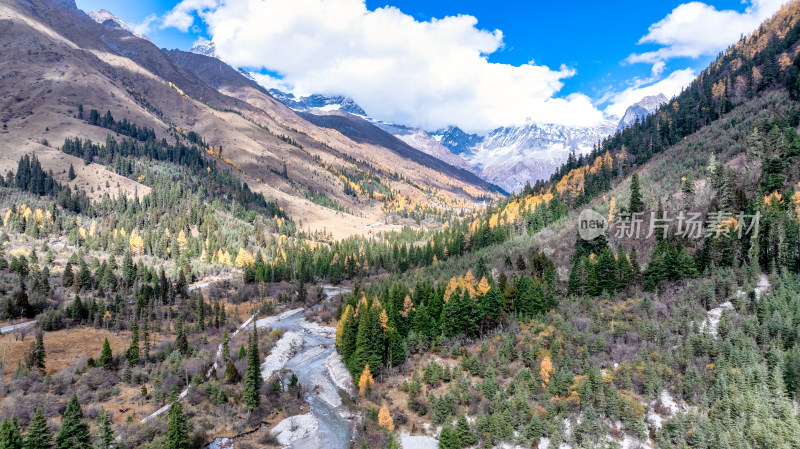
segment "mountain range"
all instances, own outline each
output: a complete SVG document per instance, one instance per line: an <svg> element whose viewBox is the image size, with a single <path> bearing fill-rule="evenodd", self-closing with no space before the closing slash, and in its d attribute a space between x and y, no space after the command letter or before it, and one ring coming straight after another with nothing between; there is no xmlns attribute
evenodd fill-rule
<svg viewBox="0 0 800 449"><path fill-rule="evenodd" d="M216 155L215 163L270 200L274 200L292 216L302 217L305 225L341 236L370 232L366 226L377 221L403 223L388 203L402 197L407 205L423 200L443 208L472 206L502 195L502 190L470 172L429 157L412 147L353 140L337 131L315 125L279 101L247 75L216 58L195 53L157 48L152 42L133 33L130 28L106 10L86 15L71 0L3 0L0 5L4 25L0 31L4 54L20 55L0 62L4 80L0 87L2 110L0 118L8 131L2 135L8 149L0 155L0 170L13 168L21 155L34 151L45 169L53 169L56 177L99 198L105 193L147 194L148 186L100 166L83 162L57 149L65 139L79 136L103 143L110 131L87 121L79 112L94 109L153 131L157 138L186 140L190 132L202 137L203 148ZM75 180L68 180L62 170L71 163L78 166ZM356 197L340 188L349 182L356 186ZM389 198L371 194L377 188ZM213 46L206 49L213 56Z"/></svg>
<svg viewBox="0 0 800 449"><path fill-rule="evenodd" d="M566 161L570 153L578 155L587 154L600 140L622 128L624 123L650 114L667 99L664 95L648 97L629 107L625 117L620 121L615 117L609 117L597 126L587 127L569 127L562 125L536 123L530 120L521 125L498 128L484 135L467 133L455 125L435 131L429 131L404 125L389 123L369 117L353 99L339 95L329 96L317 94L299 98L276 89L270 89L269 93L292 109L317 116L332 114L339 115L343 112L356 115L398 138L410 146L456 167L467 169L489 182L497 185L510 192L520 191L526 184L549 178L555 169ZM332 127L335 121L329 121Z"/></svg>

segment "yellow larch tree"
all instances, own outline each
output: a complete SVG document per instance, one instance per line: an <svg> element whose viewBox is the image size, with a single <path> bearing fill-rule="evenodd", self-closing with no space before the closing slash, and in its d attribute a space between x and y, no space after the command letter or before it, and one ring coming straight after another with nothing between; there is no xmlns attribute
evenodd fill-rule
<svg viewBox="0 0 800 449"><path fill-rule="evenodd" d="M363 370L358 383L360 393L364 396L368 395L372 387L374 381L370 369L369 364L366 364L364 370Z"/></svg>
<svg viewBox="0 0 800 449"><path fill-rule="evenodd" d="M549 356L545 356L542 361L540 365L540 373L542 380L542 384L543 388L546 388L551 376L553 369L552 363Z"/></svg>
<svg viewBox="0 0 800 449"><path fill-rule="evenodd" d="M335 341L336 346L340 346L346 324L352 317L353 313L352 306L348 304L345 309L337 324L336 334Z"/></svg>
<svg viewBox="0 0 800 449"><path fill-rule="evenodd" d="M384 403L380 409L378 415L378 422L379 426L385 428L390 432L394 431L394 427L393 420L387 407Z"/></svg>

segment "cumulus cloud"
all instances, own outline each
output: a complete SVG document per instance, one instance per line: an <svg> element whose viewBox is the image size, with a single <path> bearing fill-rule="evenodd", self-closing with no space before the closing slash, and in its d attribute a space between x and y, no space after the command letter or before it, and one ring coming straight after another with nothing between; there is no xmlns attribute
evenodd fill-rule
<svg viewBox="0 0 800 449"><path fill-rule="evenodd" d="M364 0L184 0L166 15L164 25L186 30L192 26L195 13L202 18L220 56L233 65L269 70L280 77L261 75L257 78L265 85L289 88L297 94L319 93L341 94L353 97L372 117L434 129L455 123L469 131L486 131L496 127L524 122L528 118L538 122L560 123L572 126L590 126L602 120L603 115L584 94L557 96L565 79L576 74L575 69L564 66L553 68L533 63L515 65L492 63L487 57L504 46L502 31L479 29L476 17L463 15L420 21L394 7L367 9Z"/></svg>
<svg viewBox="0 0 800 449"><path fill-rule="evenodd" d="M751 33L766 19L775 13L788 0L755 0L742 12L731 10L718 10L713 6L697 1L681 4L662 20L651 25L647 34L639 40L639 44L654 44L661 47L652 51L631 54L626 61L632 63L640 63L662 64L667 60L678 57L696 58L701 56L714 55L738 40L741 35Z"/></svg>
<svg viewBox="0 0 800 449"><path fill-rule="evenodd" d="M662 92L667 98L671 98L679 93L695 79L696 75L691 68L673 71L668 77L656 82L634 82L631 86L620 92L610 95L607 100L610 104L605 110L605 114L622 117L629 106L639 101L646 96L657 95Z"/></svg>
<svg viewBox="0 0 800 449"><path fill-rule="evenodd" d="M159 21L159 17L155 14L149 14L141 23L135 24L131 24L130 29L135 33L143 36L148 34L152 29L154 25Z"/></svg>

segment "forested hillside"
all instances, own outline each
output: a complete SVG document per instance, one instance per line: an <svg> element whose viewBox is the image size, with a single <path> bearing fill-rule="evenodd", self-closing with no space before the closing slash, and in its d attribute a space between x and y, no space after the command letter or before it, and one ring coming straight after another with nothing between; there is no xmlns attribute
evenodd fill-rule
<svg viewBox="0 0 800 449"><path fill-rule="evenodd" d="M3 3L0 38L17 47L20 32L100 82L96 96L71 73L72 89L87 94L63 104L44 88L41 103L29 92L8 103L2 133L10 141L0 180L0 347L0 448L144 447L200 448L222 437L235 447L283 447L310 437L297 429L332 425L315 419L319 401L332 402L353 447L394 448L413 436L442 447L558 447L745 448L800 447L800 141L800 3L794 2L719 56L689 87L654 114L602 141L590 155L569 160L551 179L504 198L491 186L448 177L446 170L415 163L374 142L359 142L307 122L249 83L215 81L213 86L160 53L133 65L104 43L113 37L148 53L155 46L105 29L81 36L71 5ZM330 349L324 370L301 382L301 364ZM607 223L606 231L586 239L584 208ZM25 52L25 64L57 70L47 55ZM337 373L336 392L326 390L321 373Z"/></svg>

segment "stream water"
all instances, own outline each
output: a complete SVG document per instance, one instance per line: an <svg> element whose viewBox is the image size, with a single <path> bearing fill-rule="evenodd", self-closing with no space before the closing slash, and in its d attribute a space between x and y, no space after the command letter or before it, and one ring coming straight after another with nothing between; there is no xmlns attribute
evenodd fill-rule
<svg viewBox="0 0 800 449"><path fill-rule="evenodd" d="M296 375L303 390L304 399L309 405L313 419L306 415L299 425L290 425L289 435L279 436L279 440L285 440L284 446L296 449L346 449L350 443L356 419L342 402L342 395L348 395L336 385L350 383L349 374L344 369L337 370L331 367L338 358L335 354L334 339L335 330L307 322L302 316L306 309L297 309L257 320L256 326L263 329L280 329L284 331L284 337L293 341L291 357L281 366L269 365L271 369L283 369ZM347 289L325 286L323 289L326 302L336 295L347 292ZM226 447L232 441L228 439L217 439L207 447L212 448ZM303 344L298 344L298 338L288 337L292 334L298 335ZM307 429L293 429L306 424ZM268 364L266 360L262 367L262 373ZM279 349L277 344L273 352ZM316 423L316 432L312 429Z"/></svg>

